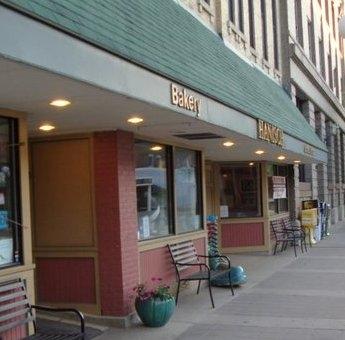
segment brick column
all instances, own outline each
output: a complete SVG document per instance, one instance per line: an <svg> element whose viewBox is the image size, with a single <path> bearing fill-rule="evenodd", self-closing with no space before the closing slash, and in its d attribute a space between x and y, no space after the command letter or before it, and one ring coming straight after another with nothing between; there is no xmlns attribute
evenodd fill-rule
<svg viewBox="0 0 345 340"><path fill-rule="evenodd" d="M329 203L328 190L327 164L322 163L318 163L316 167L317 168L318 190L318 198L322 201ZM325 115L323 112L317 111L319 112L315 112L315 122L316 132L322 141L326 143L326 126Z"/></svg>
<svg viewBox="0 0 345 340"><path fill-rule="evenodd" d="M316 164L306 164L305 167L305 176L306 182L310 182L311 184L311 188L312 198L315 199L318 197L318 190L317 175ZM311 127L315 130L316 126L315 117L315 109L314 104L310 101L306 101L303 105L302 109L302 113Z"/></svg>
<svg viewBox="0 0 345 340"><path fill-rule="evenodd" d="M131 311L130 293L133 287L137 284L139 279L138 258L137 224L136 198L134 152L134 141L132 133L122 131L100 132L94 134L94 177L98 243L99 273L101 308L102 315L117 316L127 316Z"/></svg>

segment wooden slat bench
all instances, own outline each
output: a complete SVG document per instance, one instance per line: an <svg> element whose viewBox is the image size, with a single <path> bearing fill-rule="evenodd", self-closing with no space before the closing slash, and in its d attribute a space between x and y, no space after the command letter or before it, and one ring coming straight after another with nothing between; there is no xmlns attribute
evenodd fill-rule
<svg viewBox="0 0 345 340"><path fill-rule="evenodd" d="M0 283L0 339L2 339L2 335L6 332L20 327L27 326L31 323L33 323L35 334L26 338L27 339L84 339L85 329L85 324L83 314L75 309L53 308L35 305L30 305L27 294L24 282L20 279ZM41 310L56 313L74 313L78 318L80 322L80 332L75 333L61 334L41 333L37 331L35 316L32 310Z"/></svg>
<svg viewBox="0 0 345 340"><path fill-rule="evenodd" d="M212 279L220 275L229 274L229 286L233 296L234 293L230 275L231 266L229 258L225 256L215 255L216 256L198 255L192 240L177 243L168 245L169 250L171 255L173 264L174 264L178 282L176 297L176 305L179 297L180 283L183 281L198 281L197 295L199 294L200 286L202 280L208 281L209 292L212 306L213 308L215 307L211 287L211 279ZM226 268L218 270L210 270L209 266L206 263L200 262L200 258L215 258L215 257L223 259L227 264ZM193 268L197 267L197 271L190 273L186 273L187 269Z"/></svg>

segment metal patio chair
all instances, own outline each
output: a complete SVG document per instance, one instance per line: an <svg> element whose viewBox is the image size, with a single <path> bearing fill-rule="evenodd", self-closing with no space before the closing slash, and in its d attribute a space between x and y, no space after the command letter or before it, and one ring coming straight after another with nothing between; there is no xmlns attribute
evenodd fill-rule
<svg viewBox="0 0 345 340"><path fill-rule="evenodd" d="M211 286L211 279L212 279L220 275L229 274L229 287L233 296L234 294L233 286L232 284L230 275L231 265L229 258L225 256L217 255L212 256L202 255L198 255L192 240L186 241L168 245L168 246L176 272L178 283L176 297L176 306L178 302L180 283L184 281L198 281L197 295L199 294L201 281L208 281L208 285L211 302L213 309L215 306ZM227 268L218 270L211 270L207 264L200 262L200 258L216 258L216 257L224 260L227 264ZM193 272L187 270L195 267L198 270Z"/></svg>

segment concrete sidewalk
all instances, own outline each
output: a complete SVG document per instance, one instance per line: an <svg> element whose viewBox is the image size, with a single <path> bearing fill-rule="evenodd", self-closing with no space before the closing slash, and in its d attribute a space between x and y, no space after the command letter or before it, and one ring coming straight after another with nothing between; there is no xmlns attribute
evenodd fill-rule
<svg viewBox="0 0 345 340"><path fill-rule="evenodd" d="M207 289L202 289L199 296L190 291L182 295L177 309L170 323L164 327L157 329L146 328L139 324L129 329L110 329L100 336L97 340L116 339L168 340L172 339L191 340L196 339L200 340L207 339L280 340L291 339L302 340L306 339L319 340L345 339L345 225L339 225L330 237L320 242L305 254L299 253L297 260L291 250L275 256L262 254L232 255L231 259L234 264L243 264L247 269L249 281L244 287L237 289L233 298L228 289L214 288L214 293L216 308L212 310Z"/></svg>

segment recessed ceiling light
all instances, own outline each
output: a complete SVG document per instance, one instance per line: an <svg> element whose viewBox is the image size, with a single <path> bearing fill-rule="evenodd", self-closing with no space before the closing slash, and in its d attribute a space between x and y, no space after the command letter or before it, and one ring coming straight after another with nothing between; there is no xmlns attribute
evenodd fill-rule
<svg viewBox="0 0 345 340"><path fill-rule="evenodd" d="M162 146L158 145L155 145L151 147L150 150L154 151L158 151L162 150Z"/></svg>
<svg viewBox="0 0 345 340"><path fill-rule="evenodd" d="M279 161L280 160L284 160L287 158L285 156L281 155L277 157Z"/></svg>
<svg viewBox="0 0 345 340"><path fill-rule="evenodd" d="M254 164L254 162L250 162L249 165L249 166L253 166Z"/></svg>
<svg viewBox="0 0 345 340"><path fill-rule="evenodd" d="M127 122L133 124L138 124L142 122L143 122L143 118L137 117L132 117L128 119Z"/></svg>
<svg viewBox="0 0 345 340"><path fill-rule="evenodd" d="M230 141L225 141L227 142L223 142L223 146L228 147L230 147L234 145L236 143L234 143Z"/></svg>
<svg viewBox="0 0 345 340"><path fill-rule="evenodd" d="M296 160L293 162L297 164L300 163L302 162L299 160Z"/></svg>
<svg viewBox="0 0 345 340"><path fill-rule="evenodd" d="M265 153L263 150L259 150L255 151L256 154L261 155Z"/></svg>
<svg viewBox="0 0 345 340"><path fill-rule="evenodd" d="M50 105L58 107L64 107L70 105L71 103L70 101L63 99L56 99L58 100L54 100L50 102Z"/></svg>
<svg viewBox="0 0 345 340"><path fill-rule="evenodd" d="M51 131L55 129L55 126L52 125L48 123L44 124L42 124L39 128L39 130L46 132L47 132Z"/></svg>

